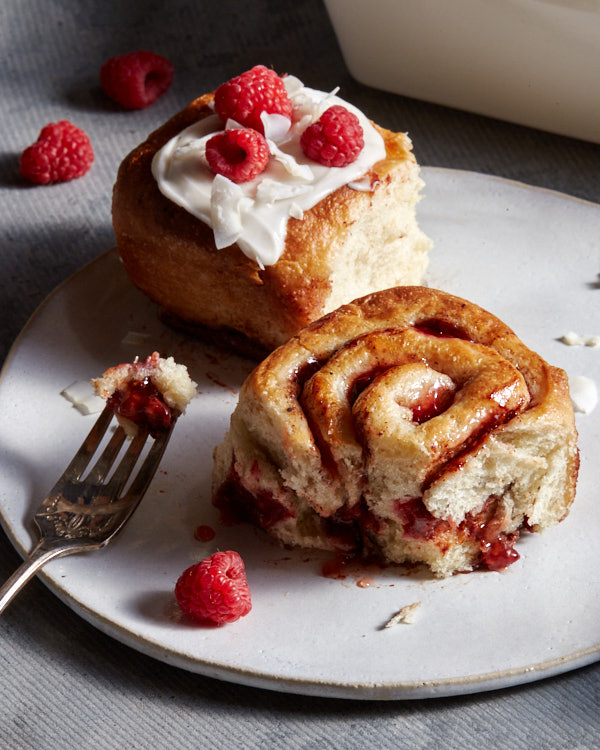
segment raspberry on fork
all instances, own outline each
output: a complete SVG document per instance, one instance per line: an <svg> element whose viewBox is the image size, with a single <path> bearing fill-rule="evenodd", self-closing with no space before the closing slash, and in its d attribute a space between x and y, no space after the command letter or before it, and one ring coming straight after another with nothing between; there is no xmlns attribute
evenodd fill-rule
<svg viewBox="0 0 600 750"><path fill-rule="evenodd" d="M354 162L364 145L363 131L358 118L344 107L339 105L334 105L326 110L317 121L311 125L302 133L300 142L304 154L312 160L329 167L343 167Z"/></svg>
<svg viewBox="0 0 600 750"><path fill-rule="evenodd" d="M94 159L93 149L89 138L85 132L66 120L53 123L49 123L42 129L36 142L23 151L20 158L20 171L23 177L38 184L45 184L68 181L83 176L89 170Z"/></svg>
<svg viewBox="0 0 600 750"><path fill-rule="evenodd" d="M142 50L123 54L114 57L105 62L100 71L100 81L102 88L107 95L126 109L141 109L153 103L169 88L173 79L174 69L170 61L160 55L149 51Z"/></svg>
<svg viewBox="0 0 600 750"><path fill-rule="evenodd" d="M253 179L265 169L269 160L269 149L266 139L257 130L247 129L229 129L221 132L209 139L206 145L206 158L213 172L224 176L236 183L248 182Z"/></svg>
<svg viewBox="0 0 600 750"><path fill-rule="evenodd" d="M272 70L262 65L258 65L238 76L224 83L216 90L214 102L216 112L224 123L230 118L245 127L253 128L264 135L264 129L260 116L263 112L269 114L279 114L291 120L292 116L292 103L284 86L283 79Z"/></svg>
<svg viewBox="0 0 600 750"><path fill-rule="evenodd" d="M220 625L237 621L251 610L251 596L242 559L236 551L219 551L186 569L179 578L175 587L175 597L180 607L185 613L202 622L208 621Z"/></svg>

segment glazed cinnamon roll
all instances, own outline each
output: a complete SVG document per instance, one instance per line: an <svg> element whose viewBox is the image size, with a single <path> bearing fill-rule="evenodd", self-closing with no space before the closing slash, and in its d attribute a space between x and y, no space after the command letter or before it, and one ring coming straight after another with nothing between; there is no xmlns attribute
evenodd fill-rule
<svg viewBox="0 0 600 750"><path fill-rule="evenodd" d="M310 325L264 360L245 382L224 443L215 450L214 502L259 526L286 545L328 549L393 563L425 563L437 577L484 566L497 571L520 557L513 547L522 530L541 531L565 518L574 497L578 466L577 437L566 375L526 347L503 322L476 305L440 291L422 287L399 287L363 297Z"/></svg>

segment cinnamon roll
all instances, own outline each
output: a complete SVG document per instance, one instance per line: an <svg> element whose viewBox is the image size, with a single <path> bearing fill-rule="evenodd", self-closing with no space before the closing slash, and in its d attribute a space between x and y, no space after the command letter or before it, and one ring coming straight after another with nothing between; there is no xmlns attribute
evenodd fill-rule
<svg viewBox="0 0 600 750"><path fill-rule="evenodd" d="M307 88L292 75L282 78L293 107L288 129L278 133L282 116L268 134L270 151L266 169L256 177L239 185L212 171L205 157L207 139L225 127L214 111L215 93L201 95L160 127L126 157L121 163L113 193L112 215L117 247L125 270L132 282L157 303L163 320L190 333L240 351L260 359L312 321L356 297L397 284L419 284L424 279L431 242L419 228L415 211L424 186L409 136L376 126L362 112L337 96ZM323 166L305 155L299 145L307 126L329 105L341 105L359 118L365 143L357 159L346 167Z"/></svg>
<svg viewBox="0 0 600 750"><path fill-rule="evenodd" d="M475 304L440 291L422 287L399 287L366 296L331 313L306 328L262 362L245 381L225 440L215 451L213 502L258 525L285 545L327 549L393 563L425 563L437 577L484 566L495 571L505 567L520 557L514 547L521 531L541 531L564 519L574 498L578 466L577 437L566 375L533 352L500 320Z"/></svg>

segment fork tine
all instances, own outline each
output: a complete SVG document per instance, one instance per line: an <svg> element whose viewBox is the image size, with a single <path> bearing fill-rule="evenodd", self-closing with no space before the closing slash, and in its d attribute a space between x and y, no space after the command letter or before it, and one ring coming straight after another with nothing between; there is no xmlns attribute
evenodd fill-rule
<svg viewBox="0 0 600 750"><path fill-rule="evenodd" d="M106 487L107 494L116 497L123 487L130 475L145 445L148 435L147 430L138 429L137 433L132 440L126 452Z"/></svg>
<svg viewBox="0 0 600 750"><path fill-rule="evenodd" d="M86 482L99 483L103 480L110 469L126 438L126 434L123 428L119 426L111 438L109 442L86 478Z"/></svg>
<svg viewBox="0 0 600 750"><path fill-rule="evenodd" d="M63 474L60 480L71 480L78 479L84 471L101 441L109 426L113 416L113 411L107 405L102 412Z"/></svg>
<svg viewBox="0 0 600 750"><path fill-rule="evenodd" d="M174 412L174 418L169 430L158 437L154 442L144 461L126 494L127 499L134 500L138 497L143 496L155 473L169 441L179 414L178 412Z"/></svg>

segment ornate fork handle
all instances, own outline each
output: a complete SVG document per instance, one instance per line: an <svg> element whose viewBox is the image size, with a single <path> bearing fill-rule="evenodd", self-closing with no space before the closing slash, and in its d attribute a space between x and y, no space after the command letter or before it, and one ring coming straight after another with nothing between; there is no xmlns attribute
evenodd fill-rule
<svg viewBox="0 0 600 750"><path fill-rule="evenodd" d="M73 553L95 548L88 543L82 542L79 546L72 543L58 546L47 547L43 538L33 550L30 555L4 583L0 588L0 614L30 579L50 560Z"/></svg>
<svg viewBox="0 0 600 750"><path fill-rule="evenodd" d="M108 428L113 416L112 410L106 406L80 448L63 474L43 501L34 517L40 533L40 540L25 561L0 588L0 615L19 590L35 575L39 569L52 559L83 551L97 550L110 542L125 524L137 507L152 479L167 445L179 412L174 410L170 428L155 438L128 488L127 483L141 455L149 434L144 428L139 430L128 445L123 456L119 458L126 436L122 427L118 427L85 479L81 479Z"/></svg>

